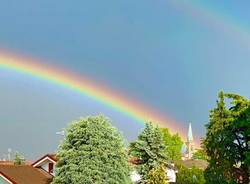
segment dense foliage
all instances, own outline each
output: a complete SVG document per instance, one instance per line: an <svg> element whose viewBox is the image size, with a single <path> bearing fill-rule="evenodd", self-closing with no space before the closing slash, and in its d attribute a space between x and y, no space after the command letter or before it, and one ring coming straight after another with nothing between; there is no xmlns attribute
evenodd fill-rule
<svg viewBox="0 0 250 184"><path fill-rule="evenodd" d="M210 120L207 126L207 132L205 140L203 142L205 148L208 156L209 165L206 171L205 176L208 183L249 183L250 171L250 162L249 164L250 156L250 143L249 145L250 137L250 101L238 95L232 94L225 94L222 92L220 92L216 107L210 112ZM230 104L226 103L230 101Z"/></svg>
<svg viewBox="0 0 250 184"><path fill-rule="evenodd" d="M14 165L22 165L25 160L24 158L20 153L16 152L15 154L14 161Z"/></svg>
<svg viewBox="0 0 250 184"><path fill-rule="evenodd" d="M149 176L147 184L166 184L168 183L167 180L165 168L163 165L160 166L156 168L154 168L149 172Z"/></svg>
<svg viewBox="0 0 250 184"><path fill-rule="evenodd" d="M196 152L193 153L192 159L199 160L207 160L208 158L206 153L204 149L197 149Z"/></svg>
<svg viewBox="0 0 250 184"><path fill-rule="evenodd" d="M177 184L205 184L205 180L203 172L204 171L196 167L188 168L182 165L177 165L178 170L177 177Z"/></svg>
<svg viewBox="0 0 250 184"><path fill-rule="evenodd" d="M134 157L139 159L139 163L136 167L138 173L142 176L142 180L141 183L146 183L149 178L149 173L152 169L157 168L161 165L167 162L167 158L165 154L165 147L160 129L158 127L154 127L151 123L146 123L146 126L142 133L138 136L138 139L134 142L131 143L129 149L129 153L131 157Z"/></svg>
<svg viewBox="0 0 250 184"><path fill-rule="evenodd" d="M161 131L163 136L163 140L166 148L165 151L166 155L168 156L170 160L180 160L182 155L181 154L181 150L183 143L179 134L177 134L171 135L168 129L166 128L161 128Z"/></svg>
<svg viewBox="0 0 250 184"><path fill-rule="evenodd" d="M59 159L56 170L56 176L54 179L53 184L104 184L102 183L111 184L125 184L130 183L129 171L127 155L124 146L123 139L118 131L112 127L109 120L102 116L96 116L83 119L71 124L66 131L66 136L59 149L57 156Z"/></svg>

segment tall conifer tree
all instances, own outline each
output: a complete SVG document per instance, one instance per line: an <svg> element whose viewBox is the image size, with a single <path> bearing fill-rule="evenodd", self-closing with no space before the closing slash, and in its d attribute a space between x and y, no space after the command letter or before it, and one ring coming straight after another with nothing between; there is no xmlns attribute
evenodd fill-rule
<svg viewBox="0 0 250 184"><path fill-rule="evenodd" d="M224 94L223 92L219 92L219 97L216 108L211 111L209 124L207 126L207 131L205 140L203 142L206 153L207 152L209 164L206 170L205 175L207 182L212 184L215 183L249 183L250 171L250 166L248 160L249 159L250 147L249 143L250 139L250 101L238 95L234 94ZM225 97L229 100L231 100L231 105L226 105L225 101Z"/></svg>
<svg viewBox="0 0 250 184"><path fill-rule="evenodd" d="M136 141L131 143L129 149L130 156L135 157L140 161L137 162L139 162L136 168L138 172L142 177L141 183L146 183L149 178L149 172L153 169L155 169L166 163L168 159L166 155L165 154L165 146L163 140L162 134L159 128L152 125L152 123L146 123L146 126L142 133L139 135L137 140Z"/></svg>

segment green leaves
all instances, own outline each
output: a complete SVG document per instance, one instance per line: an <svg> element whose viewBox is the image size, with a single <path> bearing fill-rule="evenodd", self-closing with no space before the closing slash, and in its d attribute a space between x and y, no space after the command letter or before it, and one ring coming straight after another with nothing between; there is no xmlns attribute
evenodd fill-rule
<svg viewBox="0 0 250 184"><path fill-rule="evenodd" d="M203 142L206 151L209 158L209 165L206 171L206 175L207 183L239 183L237 182L247 183L249 182L250 168L248 159L250 151L250 147L249 143L250 139L250 102L245 98L235 94L225 94L221 91L219 94L219 100L217 101L217 105L210 113L210 121L207 125L207 132L206 137ZM226 105L225 101L230 103Z"/></svg>
<svg viewBox="0 0 250 184"><path fill-rule="evenodd" d="M14 160L14 165L22 165L22 163L26 160L24 158L20 153L16 152Z"/></svg>
<svg viewBox="0 0 250 184"><path fill-rule="evenodd" d="M142 133L138 136L138 140L135 141L130 144L129 151L130 156L138 158L140 160L140 164L136 166L136 168L138 172L142 177L143 181L147 181L149 177L149 173L152 169L156 168L165 163L166 163L167 159L167 158L165 154L165 147L160 129L158 127L154 127L151 123L146 123L146 126Z"/></svg>
<svg viewBox="0 0 250 184"><path fill-rule="evenodd" d="M199 150L195 150L197 151L193 153L193 155L192 159L201 160L207 160L208 158L205 151L202 149L197 149Z"/></svg>
<svg viewBox="0 0 250 184"><path fill-rule="evenodd" d="M176 160L180 160L182 155L181 154L181 150L183 143L180 136L177 134L171 135L168 129L166 128L161 128L161 130L165 147L165 153L168 157L169 159L173 161Z"/></svg>
<svg viewBox="0 0 250 184"><path fill-rule="evenodd" d="M158 166L157 168L153 168L149 173L148 180L147 184L165 184L169 183L167 181L166 172L165 174L165 169L164 165L160 165L162 166Z"/></svg>
<svg viewBox="0 0 250 184"><path fill-rule="evenodd" d="M128 160L123 139L119 132L111 126L110 120L102 116L93 116L74 122L67 128L65 140L63 142L60 146L57 156L59 159L56 170L56 176L52 184L101 184L105 183L110 184L118 184L122 183L125 184L130 183Z"/></svg>
<svg viewBox="0 0 250 184"><path fill-rule="evenodd" d="M177 176L177 183L180 184L205 184L205 180L204 175L202 170L198 168L193 166L192 168L188 168L182 165L179 165L177 164L178 171Z"/></svg>

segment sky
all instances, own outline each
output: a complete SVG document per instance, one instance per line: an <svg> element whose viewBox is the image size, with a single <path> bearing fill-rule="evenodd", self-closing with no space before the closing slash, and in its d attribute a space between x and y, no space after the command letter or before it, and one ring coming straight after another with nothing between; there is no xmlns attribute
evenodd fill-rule
<svg viewBox="0 0 250 184"><path fill-rule="evenodd" d="M94 80L113 90L118 91L154 109L159 112L175 119L182 128L187 132L188 123L192 122L194 136L197 141L206 134L204 125L208 122L209 110L215 106L217 95L220 90L240 94L249 98L250 88L248 84L250 63L250 27L249 23L250 15L248 9L250 2L238 2L231 0L212 0L208 2L191 0L113 0L99 1L95 0L87 1L44 0L40 1L24 0L0 0L0 48L12 53L37 58L44 63L51 64ZM112 124L120 130L128 142L135 139L143 127L133 119L92 99L65 88L22 74L13 71L0 69L0 158L4 157L8 148L22 153L28 158L33 159L46 153L56 151L58 145L63 138L55 133L61 130L74 120L90 115L104 114L112 119Z"/></svg>

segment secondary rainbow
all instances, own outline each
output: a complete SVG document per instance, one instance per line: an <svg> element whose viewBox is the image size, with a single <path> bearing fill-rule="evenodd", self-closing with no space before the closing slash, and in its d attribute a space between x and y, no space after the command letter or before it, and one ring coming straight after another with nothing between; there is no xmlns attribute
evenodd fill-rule
<svg viewBox="0 0 250 184"><path fill-rule="evenodd" d="M250 33L249 28L243 25L236 19L234 19L226 13L222 13L215 10L211 5L209 6L206 1L180 0L169 0L168 3L180 11L180 13L183 13L189 16L194 20L206 26L210 29L214 29L216 30L224 36L227 36L227 38L233 40L231 41L236 41L242 44L245 49L249 50L250 48Z"/></svg>
<svg viewBox="0 0 250 184"><path fill-rule="evenodd" d="M89 97L110 107L113 109L121 112L136 120L136 122L143 123L146 121L151 121L160 126L167 127L169 128L171 132L179 132L182 136L182 129L177 122L170 118L165 116L158 112L140 103L133 99L126 97L117 91L108 89L107 87L94 81L66 70L57 66L50 65L41 63L45 63L36 59L19 56L13 54L5 53L7 52L1 53L0 51L0 70L9 70L28 75L32 77L38 78L74 91Z"/></svg>

